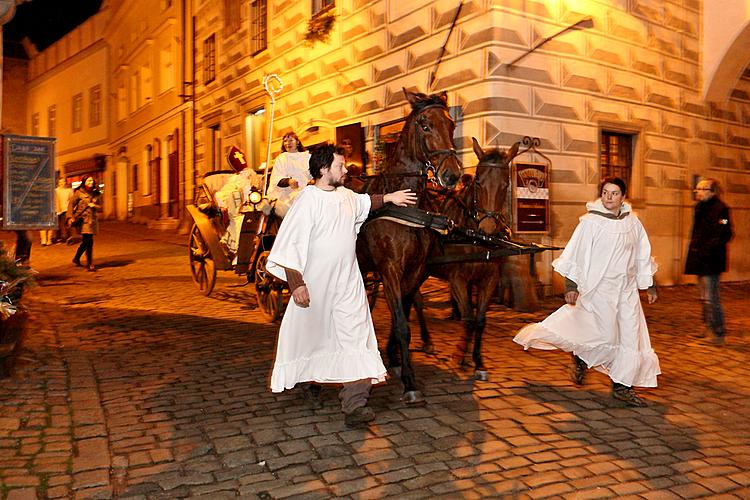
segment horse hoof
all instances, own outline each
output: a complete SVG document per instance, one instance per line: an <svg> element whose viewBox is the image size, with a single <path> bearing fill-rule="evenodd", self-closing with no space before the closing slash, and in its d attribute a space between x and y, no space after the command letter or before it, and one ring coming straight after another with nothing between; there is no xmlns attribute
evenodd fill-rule
<svg viewBox="0 0 750 500"><path fill-rule="evenodd" d="M405 392L401 398L401 401L408 405L413 405L425 403L425 400L423 396L420 391L415 390L413 391L409 391Z"/></svg>
<svg viewBox="0 0 750 500"><path fill-rule="evenodd" d="M474 377L475 380L480 381L487 381L489 380L488 371L486 370L475 370Z"/></svg>
<svg viewBox="0 0 750 500"><path fill-rule="evenodd" d="M388 371L392 377L399 378L401 377L401 368L400 366L397 366L393 367L389 367Z"/></svg>
<svg viewBox="0 0 750 500"><path fill-rule="evenodd" d="M424 344L422 348L422 351L427 354L431 354L429 355L435 354L435 349L434 344L430 343L428 344Z"/></svg>

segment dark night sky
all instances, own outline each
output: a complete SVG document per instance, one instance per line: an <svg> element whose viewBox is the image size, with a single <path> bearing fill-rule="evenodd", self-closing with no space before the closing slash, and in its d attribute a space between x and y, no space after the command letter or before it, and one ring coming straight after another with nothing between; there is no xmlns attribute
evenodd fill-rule
<svg viewBox="0 0 750 500"><path fill-rule="evenodd" d="M27 35L40 51L52 44L98 11L103 0L32 0L17 6L14 18L3 27L3 37L6 42L5 46L8 50L8 55L14 54L13 42L19 42Z"/></svg>

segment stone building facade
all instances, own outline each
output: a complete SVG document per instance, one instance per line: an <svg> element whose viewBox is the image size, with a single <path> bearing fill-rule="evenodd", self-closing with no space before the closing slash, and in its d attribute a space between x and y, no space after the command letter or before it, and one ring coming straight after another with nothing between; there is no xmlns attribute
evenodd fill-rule
<svg viewBox="0 0 750 500"><path fill-rule="evenodd" d="M104 189L104 216L113 218L157 222L164 227L176 227L186 203L192 200L194 178L192 152L192 132L190 88L192 54L191 32L186 25L191 13L182 3L169 0L105 0L99 12L70 33L43 51L31 55L28 72L27 134L56 136L58 152L57 164L61 175L73 182L88 174L95 175Z"/></svg>
<svg viewBox="0 0 750 500"><path fill-rule="evenodd" d="M255 164L265 160L269 99L262 86L263 75L275 73L285 84L276 101L272 149L278 152L280 138L287 130L295 130L306 144L335 140L337 127L360 123L371 160L383 133L408 112L401 88L426 91L435 62L446 39L446 49L431 91L448 91L450 108L458 122L456 144L468 169L476 162L471 151L471 136L485 146L508 146L527 135L540 138L540 149L550 160L551 219L548 233L523 235L528 239L564 245L584 210L584 202L593 198L602 173L603 152L611 156L612 137L628 141L630 197L650 235L661 269L658 280L665 284L681 282L693 204L691 190L698 176L716 176L725 188L725 198L734 209L736 230L728 279L750 278L750 257L747 253L750 197L750 77L742 77L727 102L705 102L702 96L701 65L702 4L698 1L604 0L598 1L466 0L451 35L447 37L458 3L452 0L338 0L325 11L326 2L293 1L195 0L196 80L196 163L199 174L221 167L221 153L234 144L248 151ZM317 17L333 14L333 26L326 41L306 42L305 36L316 17L312 10L321 5L325 8ZM507 64L552 35L589 16L594 26L565 32L511 65ZM549 252L537 258L543 281L552 282L549 264L554 255ZM266 25L257 20L266 11Z"/></svg>

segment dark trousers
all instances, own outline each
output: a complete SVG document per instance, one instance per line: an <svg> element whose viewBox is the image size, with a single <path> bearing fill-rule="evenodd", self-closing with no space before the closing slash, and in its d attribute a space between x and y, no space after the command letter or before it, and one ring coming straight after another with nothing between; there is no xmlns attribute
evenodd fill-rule
<svg viewBox="0 0 750 500"><path fill-rule="evenodd" d="M69 234L69 228L66 223L66 218L67 214L64 212L57 215L58 219L58 240L61 240L63 242L67 241Z"/></svg>
<svg viewBox="0 0 750 500"><path fill-rule="evenodd" d="M94 234L82 234L82 239L81 243L78 248L75 255L74 261L79 262L81 257L85 252L87 260L88 265L91 266L93 265L93 244Z"/></svg>
<svg viewBox="0 0 750 500"><path fill-rule="evenodd" d="M705 326L711 329L714 334L719 337L723 337L725 333L724 313L720 302L719 289L719 274L715 275L703 275L698 277L698 285L703 312L703 318Z"/></svg>
<svg viewBox="0 0 750 500"><path fill-rule="evenodd" d="M16 237L15 260L21 264L25 264L29 262L32 243L26 230L16 230Z"/></svg>

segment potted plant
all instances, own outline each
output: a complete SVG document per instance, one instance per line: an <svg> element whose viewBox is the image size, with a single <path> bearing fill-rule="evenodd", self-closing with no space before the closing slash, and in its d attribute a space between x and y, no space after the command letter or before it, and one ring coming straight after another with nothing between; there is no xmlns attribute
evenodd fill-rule
<svg viewBox="0 0 750 500"><path fill-rule="evenodd" d="M16 355L20 350L25 335L28 318L28 312L21 304L24 290L31 285L34 272L30 267L18 265L8 254L4 247L0 246L0 377L8 376L12 369Z"/></svg>

